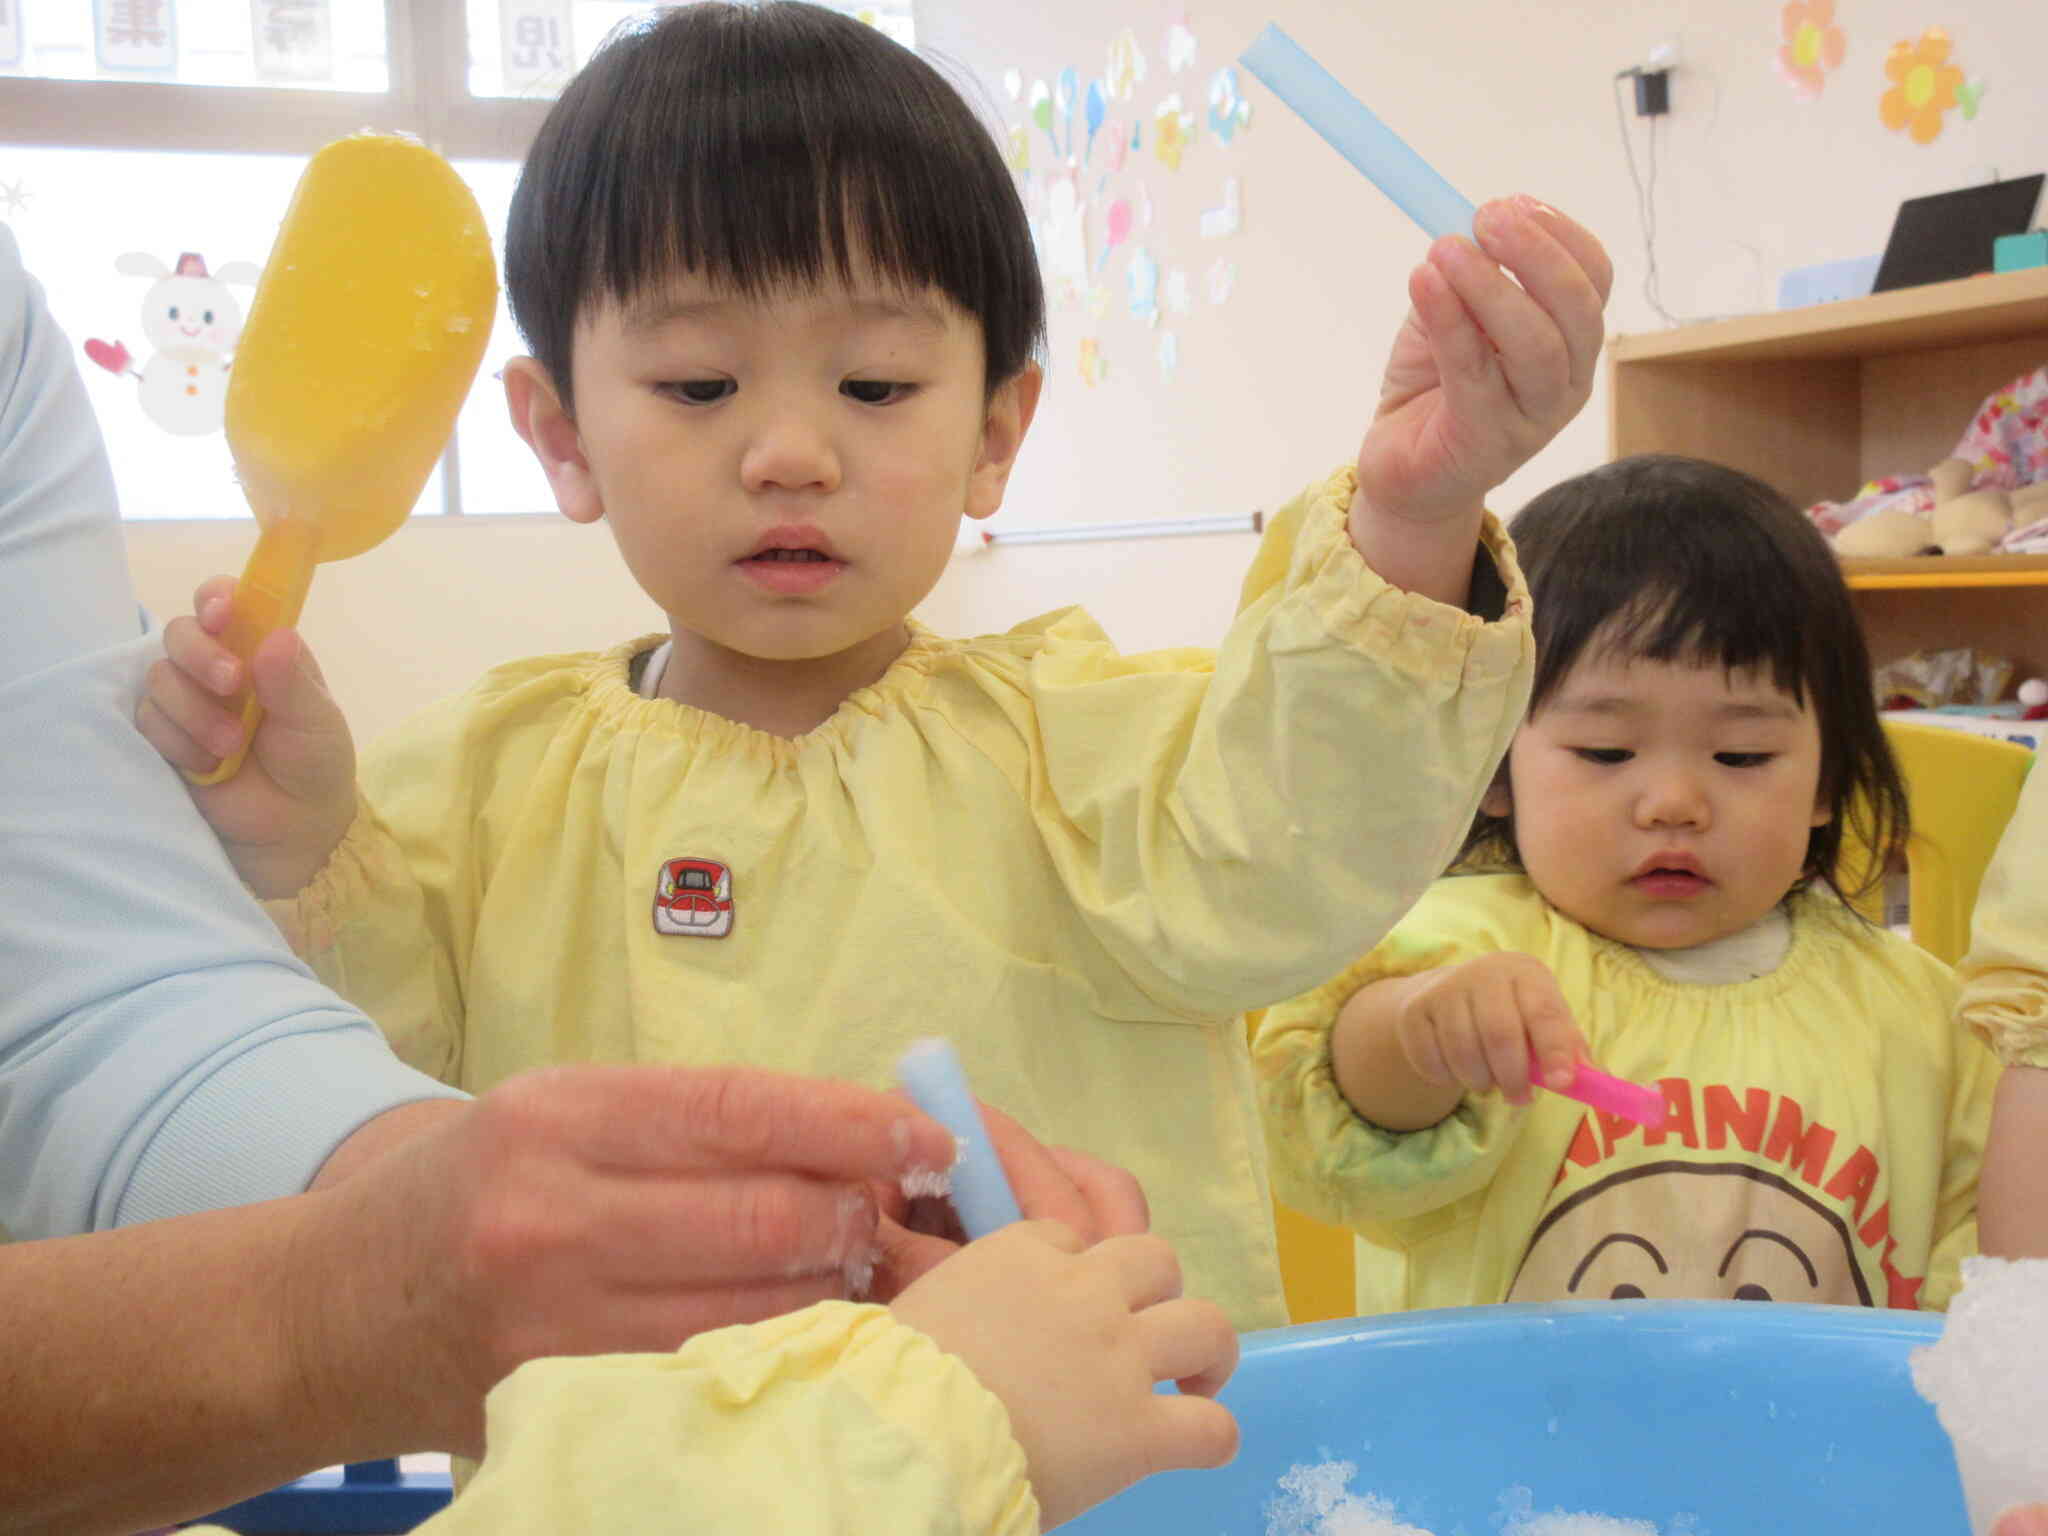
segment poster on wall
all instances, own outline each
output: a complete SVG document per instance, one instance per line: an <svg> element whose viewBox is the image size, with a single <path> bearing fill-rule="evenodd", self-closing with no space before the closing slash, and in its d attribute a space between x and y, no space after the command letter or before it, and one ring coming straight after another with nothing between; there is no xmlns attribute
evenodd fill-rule
<svg viewBox="0 0 2048 1536"><path fill-rule="evenodd" d="M110 72L175 73L178 61L174 0L94 0L95 57L101 70Z"/></svg>
<svg viewBox="0 0 2048 1536"><path fill-rule="evenodd" d="M501 52L505 93L519 95L559 85L575 69L570 0L499 0Z"/></svg>
<svg viewBox="0 0 2048 1536"><path fill-rule="evenodd" d="M251 0L253 63L256 79L270 81L325 81L334 78L330 0Z"/></svg>

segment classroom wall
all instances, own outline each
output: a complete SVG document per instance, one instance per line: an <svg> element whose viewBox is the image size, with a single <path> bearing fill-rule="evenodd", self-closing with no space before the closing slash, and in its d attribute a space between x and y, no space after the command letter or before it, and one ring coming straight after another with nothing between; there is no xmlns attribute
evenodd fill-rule
<svg viewBox="0 0 2048 1536"><path fill-rule="evenodd" d="M1023 130L1038 207L1069 143L1077 160L1087 284L1071 284L1053 308L1049 388L996 528L1148 517L1205 517L1269 508L1354 453L1425 237L1253 80L1239 77L1250 115L1225 139L1208 122L1212 77L1268 19L1280 22L1473 198L1528 190L1574 214L1604 238L1619 271L1609 329L1644 332L1665 324L1644 292L1649 265L1617 118L1614 74L1668 39L1680 47L1669 114L1655 123L1655 257L1663 310L1683 320L1770 309L1784 268L1879 251L1900 198L2045 168L2048 7L2005 0L1841 0L1832 8L1848 49L1815 100L1801 100L1773 66L1786 7L1777 0L1643 0L1629 7L1492 0L1426 5L1222 1L1196 10L1172 0L936 0L918 7L920 40L977 90L999 132ZM596 530L549 518L412 524L380 550L321 574L305 624L364 737L509 655L609 642L657 621ZM1213 640L1227 621L1251 537L1230 536L997 547L955 562L922 612L946 631L995 629L1062 603L1085 602L1126 649ZM1973 121L1954 109L1924 147L1880 123L1886 52L1941 25L1977 104ZM131 526L129 546L145 601L177 612L198 577L241 564L245 529L186 524ZM1604 389L1571 427L1498 495L1503 509L1604 456ZM1092 146L1086 133L1086 83L1109 74L1112 44L1127 31L1148 63L1129 100L1110 102ZM1072 138L1058 146L1030 117L1030 87L1072 67L1078 84ZM1196 123L1175 170L1159 159L1156 105L1174 91ZM1160 269L1159 320L1132 313L1129 271L1141 248ZM1202 214L1223 208L1228 177L1240 186L1237 232L1204 237ZM1112 170L1108 122L1138 122L1141 145ZM1165 40L1177 20L1193 41L1193 64L1172 72ZM1630 114L1625 123L1646 176L1649 124ZM1117 198L1131 209L1125 236L1102 254ZM1207 278L1222 261L1234 277L1223 303L1210 301ZM1171 306L1172 272L1186 275L1187 309ZM1159 339L1170 332L1178 362L1162 366ZM1073 227L1052 229L1071 262ZM1084 372L1084 342L1101 371Z"/></svg>

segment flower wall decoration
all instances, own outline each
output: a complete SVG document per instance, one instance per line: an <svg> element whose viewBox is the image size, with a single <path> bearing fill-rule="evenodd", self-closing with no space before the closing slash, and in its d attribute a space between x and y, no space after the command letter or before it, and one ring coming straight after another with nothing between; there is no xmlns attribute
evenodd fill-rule
<svg viewBox="0 0 2048 1536"><path fill-rule="evenodd" d="M1964 81L1963 72L1948 61L1953 43L1944 29L1936 27L1927 29L1916 42L1898 42L1892 47L1884 65L1886 75L1893 82L1880 99L1879 110L1884 126L1893 131L1905 130L1917 144L1928 145L1941 133L1945 113L1959 102L1958 92Z"/></svg>
<svg viewBox="0 0 2048 1536"><path fill-rule="evenodd" d="M1812 102L1820 97L1828 74L1840 67L1846 52L1846 35L1834 19L1834 0L1791 0L1781 12L1781 44L1776 54L1777 68L1799 99Z"/></svg>

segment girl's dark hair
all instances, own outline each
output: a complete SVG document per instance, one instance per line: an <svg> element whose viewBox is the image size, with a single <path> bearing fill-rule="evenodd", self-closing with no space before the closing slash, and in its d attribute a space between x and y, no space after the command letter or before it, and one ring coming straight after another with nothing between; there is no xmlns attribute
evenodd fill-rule
<svg viewBox="0 0 2048 1536"><path fill-rule="evenodd" d="M609 38L552 107L526 159L511 206L504 266L511 313L569 408L573 333L583 305L601 296L623 303L678 272L697 273L748 296L852 274L856 258L868 261L885 281L941 291L982 326L989 391L1018 373L1043 346L1046 307L1033 242L1014 181L990 134L957 89L915 53L854 18L797 0L740 5L702 0L623 27Z"/></svg>
<svg viewBox="0 0 2048 1536"><path fill-rule="evenodd" d="M1542 709L1587 650L1664 662L1707 662L1731 670L1768 670L1776 686L1816 712L1821 747L1820 792L1832 815L1811 832L1801 886L1818 878L1844 897L1863 894L1881 881L1885 867L1904 846L1909 824L1905 789L1878 716L1866 644L1838 565L1823 538L1798 508L1764 482L1728 467L1674 455L1641 455L1617 461L1563 482L1533 499L1513 520L1510 531L1531 591L1537 657L1530 715ZM1457 861L1471 867L1520 861L1512 819L1480 813ZM1840 870L1845 830L1853 829L1860 844L1877 855L1868 869Z"/></svg>

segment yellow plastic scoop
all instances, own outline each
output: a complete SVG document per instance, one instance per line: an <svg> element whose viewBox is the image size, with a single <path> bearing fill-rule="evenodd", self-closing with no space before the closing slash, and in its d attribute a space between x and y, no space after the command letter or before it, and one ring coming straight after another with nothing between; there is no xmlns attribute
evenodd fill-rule
<svg viewBox="0 0 2048 1536"><path fill-rule="evenodd" d="M261 533L236 590L224 642L246 661L267 633L296 623L316 564L361 554L390 535L407 518L448 438L486 346L495 310L497 281L488 232L473 194L440 156L410 138L361 132L330 143L313 156L300 180L255 293L232 365L225 403L225 436ZM217 783L236 774L261 710L247 687L240 700L245 747L195 783Z"/></svg>

